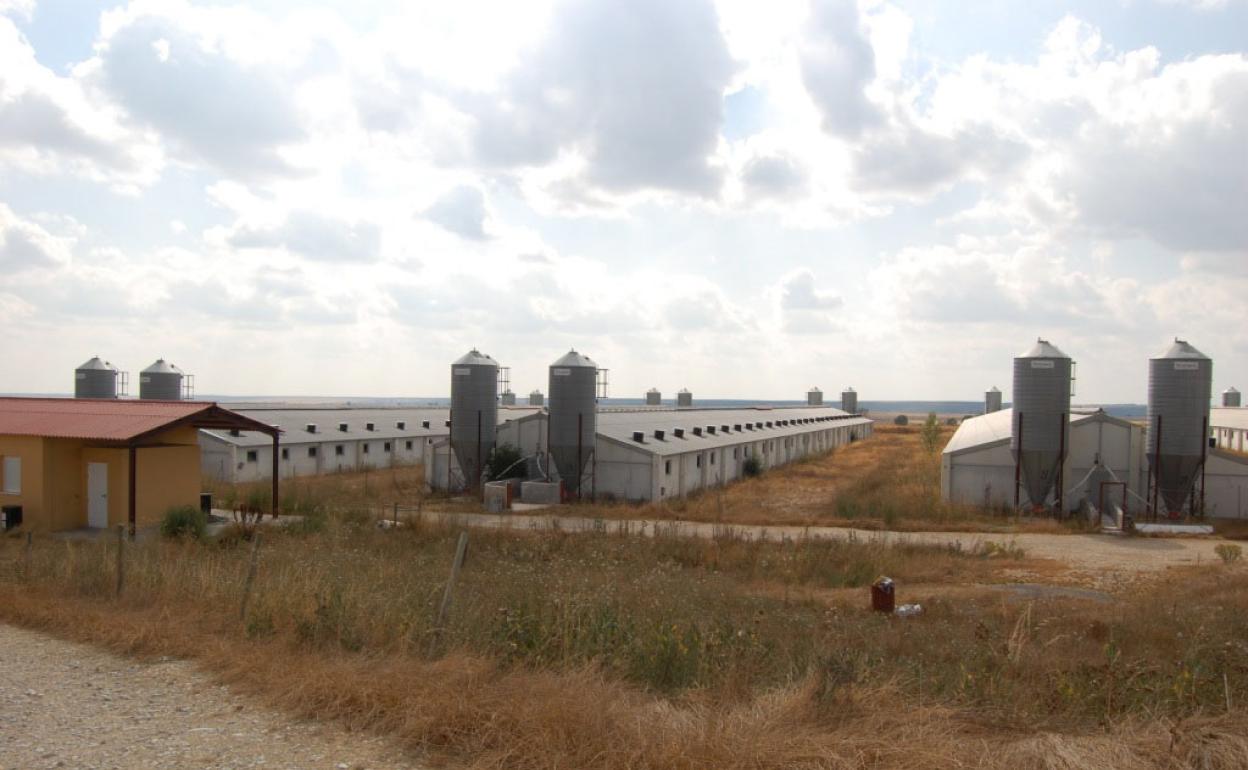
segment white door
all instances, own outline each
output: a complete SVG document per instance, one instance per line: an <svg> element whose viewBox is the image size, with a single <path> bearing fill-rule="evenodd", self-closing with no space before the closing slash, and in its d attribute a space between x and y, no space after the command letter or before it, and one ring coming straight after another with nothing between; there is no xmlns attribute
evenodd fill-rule
<svg viewBox="0 0 1248 770"><path fill-rule="evenodd" d="M98 528L108 528L108 464L91 462L87 466L88 526Z"/></svg>

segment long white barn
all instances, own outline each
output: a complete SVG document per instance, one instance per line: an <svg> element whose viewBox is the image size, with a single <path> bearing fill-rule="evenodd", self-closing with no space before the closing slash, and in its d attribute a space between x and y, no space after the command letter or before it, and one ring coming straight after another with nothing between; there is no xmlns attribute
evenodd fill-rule
<svg viewBox="0 0 1248 770"><path fill-rule="evenodd" d="M648 501L684 496L700 489L719 486L742 476L746 458L755 457L764 470L871 436L873 421L829 407L721 408L636 408L600 409L596 416L596 436L586 471L585 486L596 498ZM517 447L539 473L553 472L547 460L547 415L544 411L504 421L498 432L498 443ZM424 461L427 482L434 488L443 489L463 485L448 439L438 438L427 444Z"/></svg>

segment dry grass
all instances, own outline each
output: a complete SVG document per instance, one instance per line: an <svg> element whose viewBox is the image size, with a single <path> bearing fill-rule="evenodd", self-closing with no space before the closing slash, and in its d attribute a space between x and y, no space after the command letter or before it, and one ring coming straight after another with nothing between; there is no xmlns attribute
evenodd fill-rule
<svg viewBox="0 0 1248 770"><path fill-rule="evenodd" d="M725 492L707 490L683 499L644 505L600 504L589 506L583 515L617 518L653 518L749 524L844 526L873 530L918 531L1038 532L1063 533L1071 531L1070 526L1047 519L1018 518L1003 512L986 512L978 507L949 504L940 500L940 452L929 453L923 448L919 426L903 427L877 424L872 438L843 446L830 453L770 470L758 477L733 482ZM955 429L942 425L940 446L945 445Z"/></svg>
<svg viewBox="0 0 1248 770"><path fill-rule="evenodd" d="M0 618L140 656L175 655L196 660L230 684L294 714L389 734L417 750L479 768L1081 767L1228 768L1248 765L1248 645L1248 571L1241 567L1194 569L1108 605L1072 600L1019 603L985 595L932 600L920 618L900 621L869 613L863 584L885 571L905 586L936 581L991 582L1027 563L1017 556L862 542L805 541L760 543L728 534L711 541L584 534L475 532L450 623L435 638L433 622L456 532L420 527L388 532L333 519L317 534L267 532L256 590L245 622L237 617L248 549L236 545L152 540L128 550L125 596L112 597L115 544L37 541L28 566L20 541L0 539ZM832 604L784 595L806 592L856 586L861 602Z"/></svg>

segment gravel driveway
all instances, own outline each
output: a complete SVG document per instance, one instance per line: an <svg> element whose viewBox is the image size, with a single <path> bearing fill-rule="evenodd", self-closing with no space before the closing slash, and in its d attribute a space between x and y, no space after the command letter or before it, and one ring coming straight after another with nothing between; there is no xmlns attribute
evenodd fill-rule
<svg viewBox="0 0 1248 770"><path fill-rule="evenodd" d="M0 770L51 768L81 768L129 770L160 768L245 768L353 770L386 770L415 767L397 748L377 737L344 732L331 726L305 723L256 707L213 682L185 661L139 663L88 647L0 623Z"/></svg>

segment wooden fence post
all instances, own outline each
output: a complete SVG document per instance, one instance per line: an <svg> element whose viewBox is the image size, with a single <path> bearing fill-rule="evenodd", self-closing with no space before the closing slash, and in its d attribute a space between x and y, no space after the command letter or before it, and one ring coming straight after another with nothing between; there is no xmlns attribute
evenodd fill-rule
<svg viewBox="0 0 1248 770"><path fill-rule="evenodd" d="M117 530L117 552L116 575L116 584L115 593L117 597L121 596L123 590L124 580L124 554L126 529L124 525L118 525Z"/></svg>
<svg viewBox="0 0 1248 770"><path fill-rule="evenodd" d="M28 531L25 538L24 555L23 576L25 581L29 582L31 578L32 560L32 533Z"/></svg>
<svg viewBox="0 0 1248 770"><path fill-rule="evenodd" d="M253 534L249 565L243 589L243 593L240 605L240 620L245 620L247 608L258 565L258 552L261 536L261 532L257 531Z"/></svg>
<svg viewBox="0 0 1248 770"><path fill-rule="evenodd" d="M440 604L435 624L430 650L431 657L435 652L452 604L454 588L466 557L468 541L468 534L465 530L459 534L456 551L442 600Z"/></svg>

